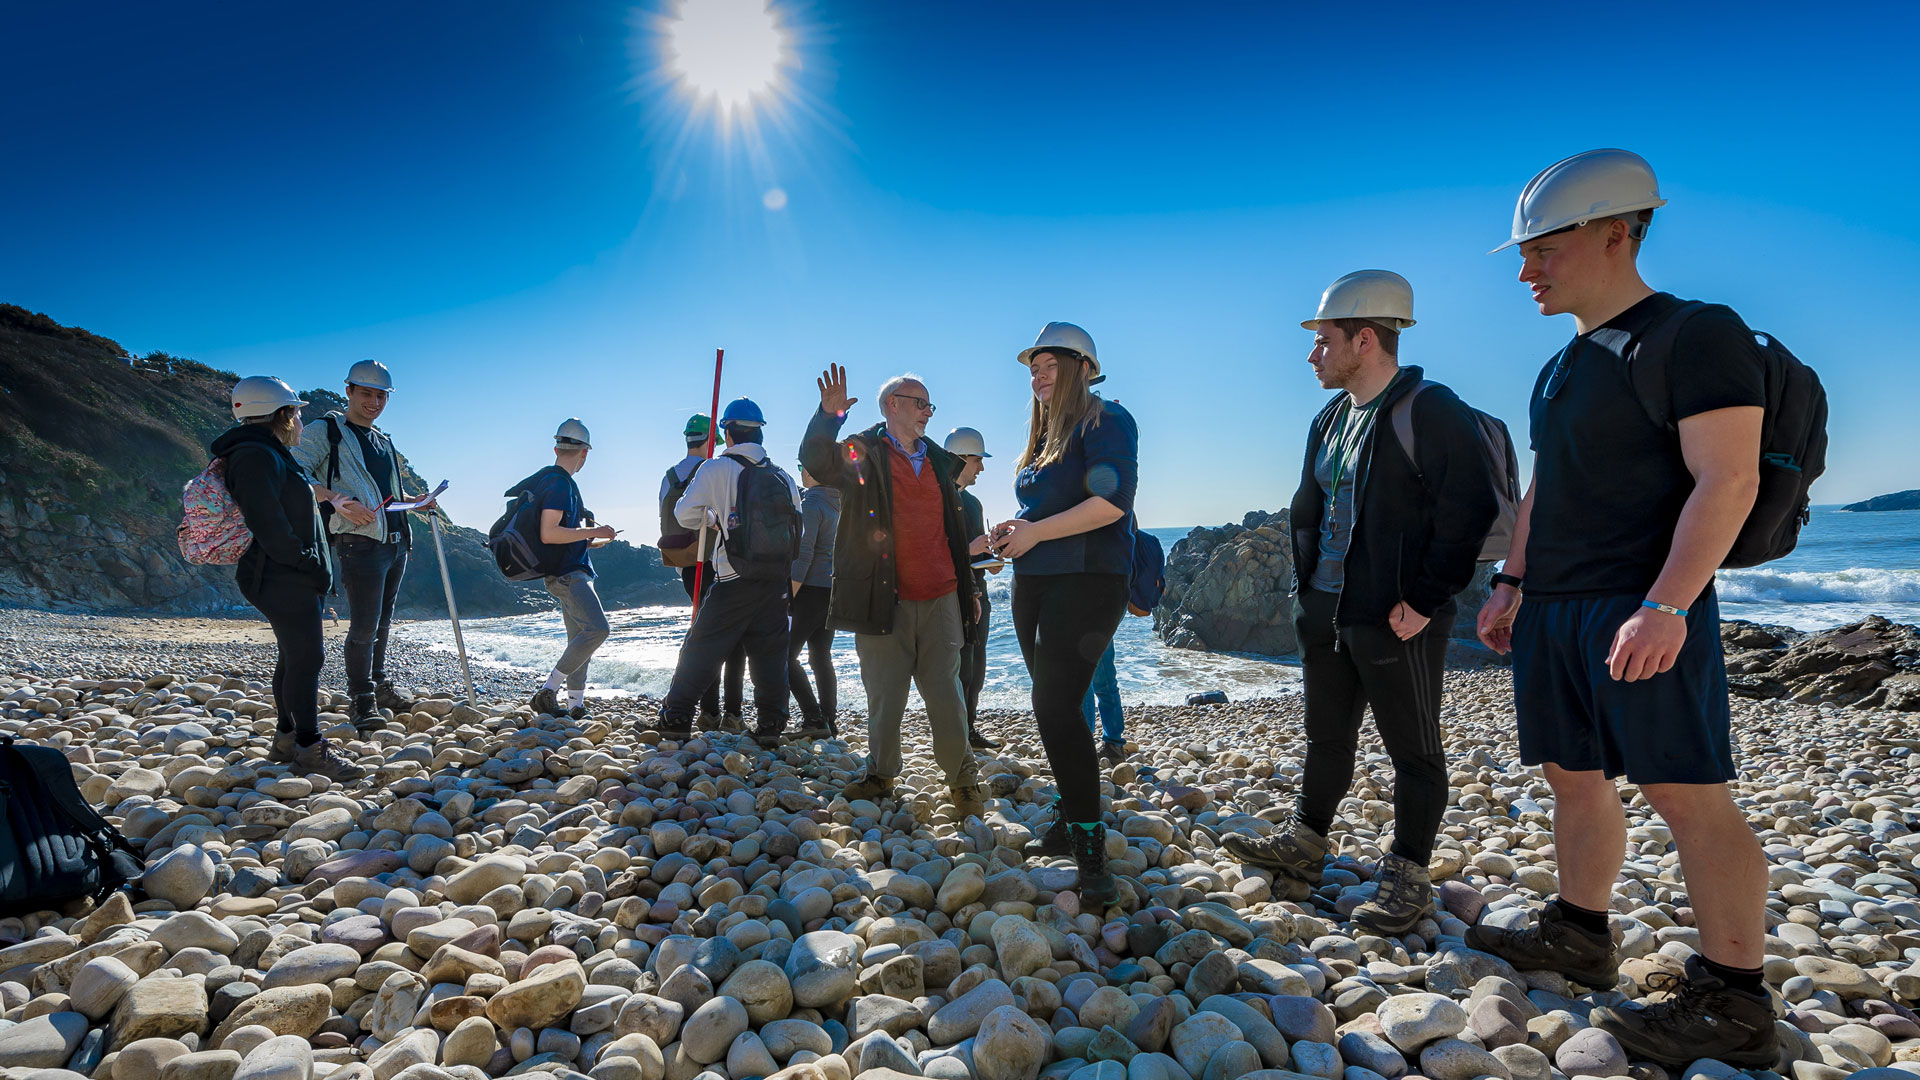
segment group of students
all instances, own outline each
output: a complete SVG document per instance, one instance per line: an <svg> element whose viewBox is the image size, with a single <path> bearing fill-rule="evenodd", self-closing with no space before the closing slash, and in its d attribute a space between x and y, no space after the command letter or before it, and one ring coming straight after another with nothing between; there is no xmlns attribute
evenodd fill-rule
<svg viewBox="0 0 1920 1080"><path fill-rule="evenodd" d="M1510 237L1540 313L1574 315L1577 334L1539 373L1530 407L1533 479L1511 515L1511 545L1475 628L1488 647L1512 654L1521 760L1542 767L1554 793L1559 893L1528 926L1470 928L1473 947L1601 989L1616 985L1619 959L1606 918L1626 844L1617 776L1635 784L1673 830L1701 938L1669 1001L1593 1009L1591 1017L1635 1058L1677 1067L1706 1056L1737 1066L1772 1067L1778 1048L1762 970L1767 878L1761 848L1731 797L1730 714L1713 582L1755 504L1773 372L1754 334L1729 308L1685 303L1644 283L1635 262L1661 198L1651 166L1629 151L1599 149L1550 165L1521 192ZM726 449L710 460L693 452L663 480L663 522L704 591L656 724L660 738L688 738L702 700L711 715L729 657L742 657L754 677L759 741L782 737L790 688L802 701L802 736L833 730L832 630L853 631L868 701L868 764L848 798L884 799L901 771L900 724L910 685L919 688L955 812L985 809L970 743L990 614L977 555L1011 560L1013 625L1030 676L1033 717L1058 788L1057 814L1024 850L1029 857L1073 857L1082 904L1096 909L1119 894L1107 864L1098 754L1083 707L1128 603L1139 436L1129 411L1093 392L1103 373L1090 336L1074 324L1052 323L1019 355L1032 389L1026 445L1016 465L1017 516L989 527L970 491L987 455L977 432L957 428L942 447L925 436L935 407L924 379L898 375L879 387L880 424L841 436L851 406L845 370L833 365L816 381L821 401L798 447L805 491L767 458L760 409L740 398L718 418ZM1411 285L1377 269L1336 280L1309 320L1313 372L1336 396L1313 420L1291 515L1295 622L1304 670L1307 754L1294 813L1269 831L1228 833L1222 850L1273 875L1277 895L1298 900L1321 883L1369 707L1395 768L1395 836L1354 919L1381 934L1405 934L1435 910L1427 866L1449 792L1440 723L1443 663L1457 606L1502 507L1481 415L1398 356L1413 319ZM256 540L237 570L242 589L270 620L281 644L273 757L342 779L358 775L315 728L320 606L331 568L316 495L327 504L353 612L347 664L357 723L381 706L380 662L407 531L368 502L400 493L390 442L371 428L391 384L363 364L350 379L348 414L302 437L297 396L276 379L244 379L233 394L237 425L213 444ZM566 618L570 642L533 705L583 716L586 661L606 635L586 548L613 530L591 524L572 479L592 447L585 427L570 419L556 438L556 465L539 475L542 541L578 552L547 584ZM1650 350L1665 370L1657 409L1636 381ZM808 695L796 653L808 646L820 694ZM704 416L685 429L690 449L708 439Z"/></svg>

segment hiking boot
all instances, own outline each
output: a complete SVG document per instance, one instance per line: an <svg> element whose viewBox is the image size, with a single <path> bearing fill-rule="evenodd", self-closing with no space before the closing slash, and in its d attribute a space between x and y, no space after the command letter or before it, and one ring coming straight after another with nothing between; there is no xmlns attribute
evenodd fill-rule
<svg viewBox="0 0 1920 1080"><path fill-rule="evenodd" d="M1098 752L1098 758L1105 765L1110 766L1117 765L1126 758L1125 742L1102 740Z"/></svg>
<svg viewBox="0 0 1920 1080"><path fill-rule="evenodd" d="M556 716L560 715L562 710L558 700L556 691L550 688L543 687L533 695L530 704L535 713Z"/></svg>
<svg viewBox="0 0 1920 1080"><path fill-rule="evenodd" d="M1550 902L1542 909L1533 926L1505 929L1478 924L1468 928L1465 939L1470 947L1504 959L1521 971L1550 969L1586 986L1611 990L1618 981L1618 963L1610 933L1596 934L1566 920L1558 904ZM1704 1055L1694 1054L1688 1061Z"/></svg>
<svg viewBox="0 0 1920 1080"><path fill-rule="evenodd" d="M739 713L727 713L721 720L718 730L733 733L739 733L747 731L747 727L744 717Z"/></svg>
<svg viewBox="0 0 1920 1080"><path fill-rule="evenodd" d="M751 735L752 740L763 749L772 750L778 749L784 741L784 724L770 726L763 723L755 727Z"/></svg>
<svg viewBox="0 0 1920 1080"><path fill-rule="evenodd" d="M1059 816L1056 809L1055 819L1036 831L1033 840L1022 846L1021 853L1026 859L1049 859L1067 857L1073 853L1067 825Z"/></svg>
<svg viewBox="0 0 1920 1080"><path fill-rule="evenodd" d="M890 778L877 777L869 773L846 788L844 794L849 801L858 800L877 801L893 793L894 781Z"/></svg>
<svg viewBox="0 0 1920 1080"><path fill-rule="evenodd" d="M575 705L566 711L567 717L574 721L583 721L591 719L591 714L584 703L579 705Z"/></svg>
<svg viewBox="0 0 1920 1080"><path fill-rule="evenodd" d="M385 729L387 721L379 710L375 694L363 694L355 697L350 718L353 727L359 734L369 734Z"/></svg>
<svg viewBox="0 0 1920 1080"><path fill-rule="evenodd" d="M1098 910L1115 901L1118 895L1118 885L1108 865L1105 840L1106 832L1104 824L1095 822L1090 828L1062 823L1061 828L1068 833L1073 857L1077 865L1078 875L1075 884L1083 909Z"/></svg>
<svg viewBox="0 0 1920 1080"><path fill-rule="evenodd" d="M969 744L972 749L981 750L992 750L999 749L1003 744L1002 742L991 738L974 726L969 726Z"/></svg>
<svg viewBox="0 0 1920 1080"><path fill-rule="evenodd" d="M985 808L983 793L976 777L971 775L949 785L949 794L958 816L962 821L971 816L977 817L984 816Z"/></svg>
<svg viewBox="0 0 1920 1080"><path fill-rule="evenodd" d="M1240 862L1256 866L1305 884L1311 888L1321 884L1323 867L1329 848L1329 839L1296 820L1291 820L1265 836L1241 832L1230 833L1222 837L1221 848Z"/></svg>
<svg viewBox="0 0 1920 1080"><path fill-rule="evenodd" d="M703 710L699 714L697 725L698 729L704 731L714 731L723 730L719 714Z"/></svg>
<svg viewBox="0 0 1920 1080"><path fill-rule="evenodd" d="M294 732L290 730L276 730L271 743L268 758L270 762L284 764L294 764L299 749Z"/></svg>
<svg viewBox="0 0 1920 1080"><path fill-rule="evenodd" d="M412 711L415 704L415 698L404 695L389 681L382 680L377 683L375 691L376 704L381 708L392 710L395 714Z"/></svg>
<svg viewBox="0 0 1920 1080"><path fill-rule="evenodd" d="M694 734L691 725L686 718L675 720L661 715L652 729L658 732L660 738L683 742L690 740ZM641 730L649 730L642 724L637 724Z"/></svg>
<svg viewBox="0 0 1920 1080"><path fill-rule="evenodd" d="M337 782L349 782L363 779L368 772L352 762L338 752L329 740L322 739L316 743L296 749L292 763L303 772L320 775Z"/></svg>
<svg viewBox="0 0 1920 1080"><path fill-rule="evenodd" d="M1431 880L1426 867L1396 854L1389 854L1380 863L1374 879L1377 885L1375 896L1355 909L1352 916L1355 922L1379 934L1394 937L1407 933L1422 919L1435 910Z"/></svg>
<svg viewBox="0 0 1920 1080"><path fill-rule="evenodd" d="M1649 989L1666 989L1672 994L1666 1000L1648 1005L1629 1004L1593 1009L1590 1023L1614 1036L1632 1060L1652 1061L1676 1072L1697 1059L1710 1058L1738 1068L1772 1069L1778 1064L1779 1054L1771 996L1732 988L1707 970L1699 955L1687 959L1684 978L1658 972L1649 977Z"/></svg>
<svg viewBox="0 0 1920 1080"><path fill-rule="evenodd" d="M822 718L803 718L802 723L795 733L796 740L806 742L833 738L834 734L832 726Z"/></svg>

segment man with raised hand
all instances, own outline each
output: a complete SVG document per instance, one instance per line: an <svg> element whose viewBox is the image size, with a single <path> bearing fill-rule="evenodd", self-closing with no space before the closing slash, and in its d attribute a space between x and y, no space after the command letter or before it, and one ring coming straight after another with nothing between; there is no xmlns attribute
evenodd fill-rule
<svg viewBox="0 0 1920 1080"><path fill-rule="evenodd" d="M1572 314L1577 334L1539 373L1529 410L1535 465L1504 571L1479 616L1478 633L1491 648L1514 653L1515 710L1522 762L1541 765L1553 790L1560 893L1529 927L1471 927L1468 943L1526 969L1546 969L1609 991L1618 983L1618 959L1606 918L1627 841L1617 776L1635 784L1671 829L1700 938L1675 995L1657 1005L1595 1008L1591 1022L1616 1037L1631 1057L1677 1068L1707 1057L1738 1067L1772 1068L1779 1062L1773 1012L1762 974L1768 877L1762 849L1726 786L1736 775L1731 753L1729 702L1713 580L1755 502L1766 395L1765 360L1751 331L1728 309L1708 307L1663 330L1683 302L1644 283L1635 260L1662 197L1648 162L1624 150L1596 150L1558 162L1533 178L1519 198L1510 241L1523 258L1520 275L1542 315ZM1650 362L1638 346L1657 339L1669 350L1664 391L1673 424L1656 423L1630 375L1629 365Z"/></svg>
<svg viewBox="0 0 1920 1080"><path fill-rule="evenodd" d="M1440 723L1444 662L1456 610L1453 596L1468 585L1499 506L1475 417L1453 392L1397 358L1402 332L1414 325L1412 288L1405 278L1386 270L1364 270L1343 276L1325 290L1315 316L1300 324L1315 334L1308 360L1321 387L1338 392L1311 423L1299 487L1291 505L1295 591L1293 618L1303 664L1307 745L1304 775L1293 818L1265 837L1240 832L1223 837L1223 848L1240 860L1273 871L1283 894L1299 900L1320 883L1336 813L1351 787L1363 714L1368 707L1394 768L1394 843L1375 870L1376 894L1353 912L1355 921L1378 934L1401 936L1434 910L1428 865L1449 792Z"/></svg>
<svg viewBox="0 0 1920 1080"><path fill-rule="evenodd" d="M387 722L380 710L406 711L413 699L399 692L385 676L385 659L394 605L409 558L411 535L405 512L379 509L385 500L404 500L399 456L389 435L375 426L394 387L386 365L368 358L352 365L346 379L347 408L305 427L293 455L315 481L312 486L321 505L351 617L343 651L353 727L364 734L382 729Z"/></svg>
<svg viewBox="0 0 1920 1080"><path fill-rule="evenodd" d="M849 798L877 799L890 793L902 766L900 735L910 685L917 688L926 706L936 761L943 771L955 809L960 818L984 812L960 679L961 652L980 618L967 531L955 480L960 468L956 458L924 436L935 409L923 380L908 374L888 379L879 390L883 423L839 441L838 433L856 399L848 396L845 369L834 364L817 380L821 401L801 445L801 460L809 475L843 492L831 600L833 625L853 631L868 703L869 751L867 775L848 788Z"/></svg>

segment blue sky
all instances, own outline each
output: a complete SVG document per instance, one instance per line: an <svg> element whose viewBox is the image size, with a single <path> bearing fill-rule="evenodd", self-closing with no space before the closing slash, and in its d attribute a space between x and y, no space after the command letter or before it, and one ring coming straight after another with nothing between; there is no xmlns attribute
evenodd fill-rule
<svg viewBox="0 0 1920 1080"><path fill-rule="evenodd" d="M1538 317L1514 278L1518 256L1483 254L1505 237L1518 188L1544 164L1590 147L1625 145L1653 162L1668 198L1641 261L1654 286L1731 304L1819 369L1833 396L1833 450L1818 502L1920 486L1910 417L1920 386L1907 318L1920 287L1920 217L1913 210L1916 96L1905 68L1874 51L1920 30L1913 8L1849 8L1844 23L1785 8L1612 5L1603 26L1578 6L1441 12L1413 6L774 2L796 58L782 105L725 128L660 75L667 4L32 5L8 17L14 48L0 75L11 135L1 178L0 298L122 341L304 386L336 386L354 359L382 358L400 383L383 423L423 475L451 479L455 519L485 526L504 486L546 461L553 426L573 414L592 426L597 450L581 480L590 507L643 543L657 533L653 496L687 413L707 407L715 346L728 349L723 399L748 393L768 411L771 449L790 463L827 361L846 363L871 423L873 386L901 369L924 374L940 409L932 428L980 427L996 455L978 490L994 517L1012 513L1010 464L1023 435L1029 391L1014 355L1051 318L1085 325L1142 433L1141 513L1148 526L1213 523L1284 505L1297 482L1305 422L1324 399L1304 362L1310 335L1298 327L1329 280L1360 267L1394 268L1414 283L1418 321L1401 353L1525 435L1525 399L1539 365L1572 331L1570 320Z"/></svg>

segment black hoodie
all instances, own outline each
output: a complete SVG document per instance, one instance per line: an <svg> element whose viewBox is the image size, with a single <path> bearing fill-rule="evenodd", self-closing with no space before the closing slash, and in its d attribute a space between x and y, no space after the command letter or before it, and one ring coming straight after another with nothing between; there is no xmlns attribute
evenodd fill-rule
<svg viewBox="0 0 1920 1080"><path fill-rule="evenodd" d="M214 457L226 459L225 483L254 540L236 566L236 578L245 590L256 590L265 582L300 579L322 594L331 587L331 569L311 481L287 447L265 425L240 423L216 438L210 448Z"/></svg>
<svg viewBox="0 0 1920 1080"><path fill-rule="evenodd" d="M1389 418L1394 402L1417 387L1424 377L1419 367L1403 368L1382 395L1371 431L1360 449L1352 540L1345 561L1345 581L1336 610L1336 621L1351 625L1385 625L1394 606L1403 601L1427 618L1471 583L1483 542L1498 513L1498 503L1476 423L1467 406L1447 387L1433 384L1413 401L1411 415L1418 465L1408 458ZM1290 507L1296 592L1308 580L1318 559L1320 524L1326 505L1325 493L1314 476L1314 462L1346 395L1341 391L1321 412L1310 427L1301 485Z"/></svg>

